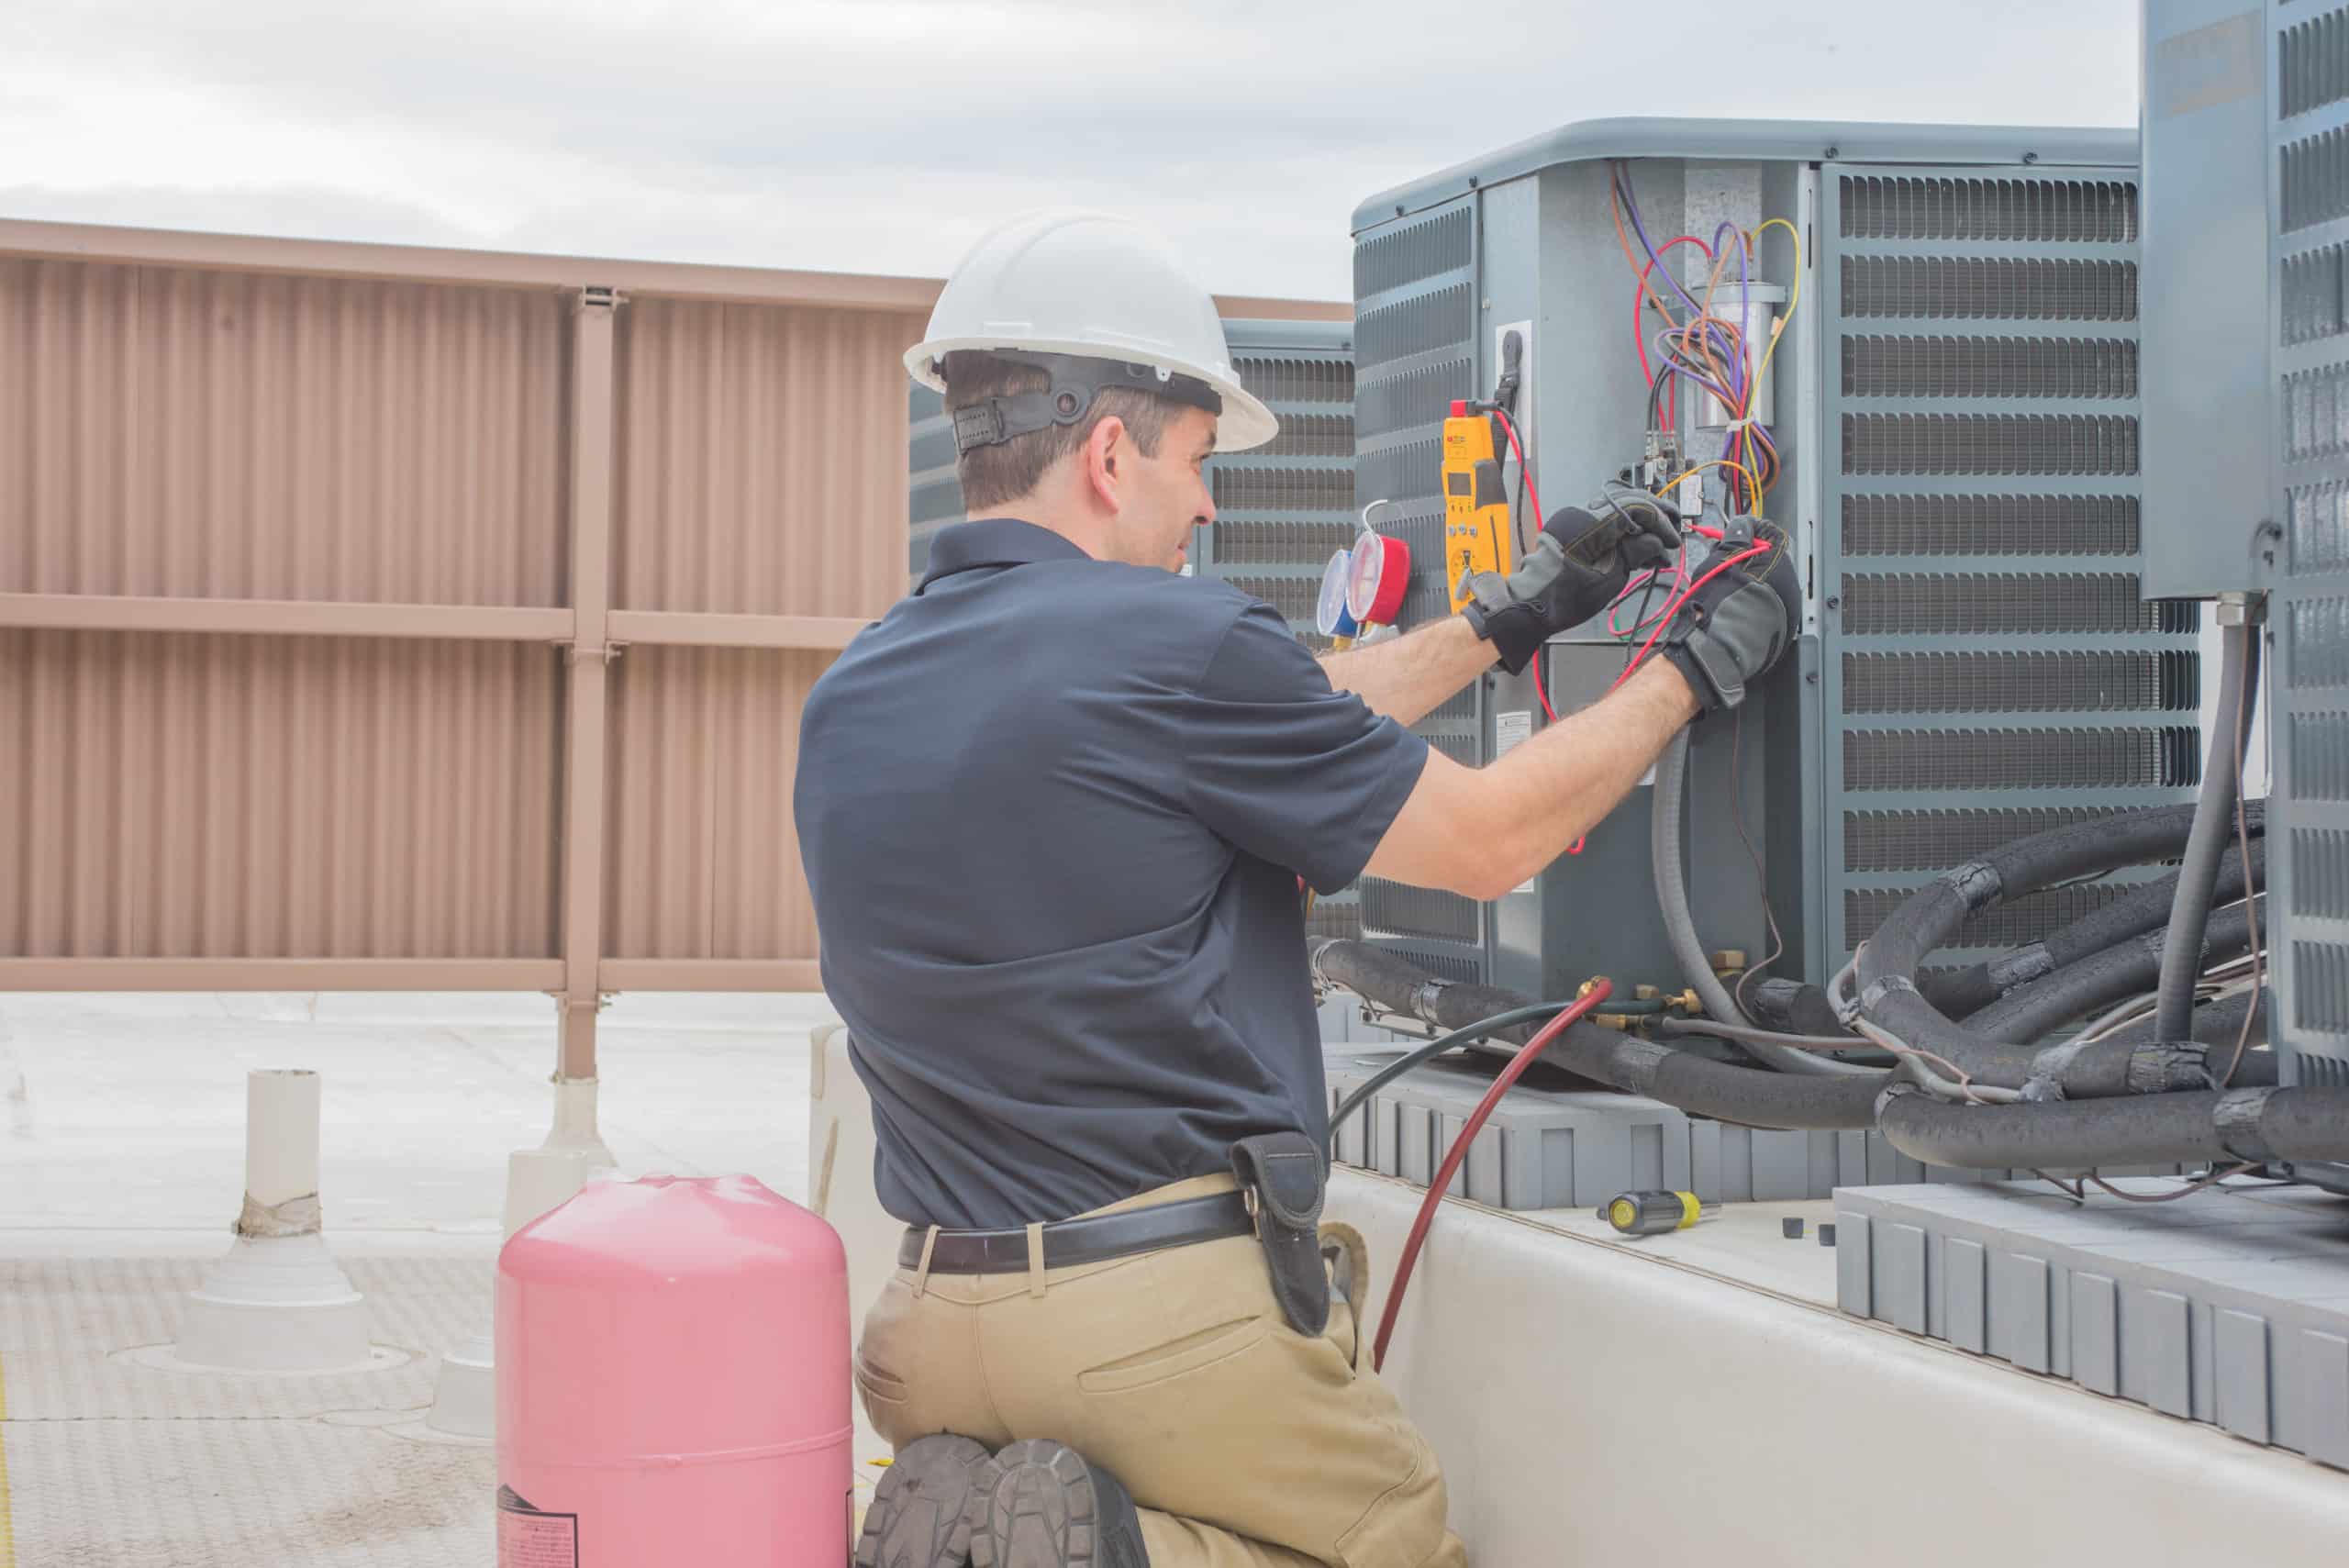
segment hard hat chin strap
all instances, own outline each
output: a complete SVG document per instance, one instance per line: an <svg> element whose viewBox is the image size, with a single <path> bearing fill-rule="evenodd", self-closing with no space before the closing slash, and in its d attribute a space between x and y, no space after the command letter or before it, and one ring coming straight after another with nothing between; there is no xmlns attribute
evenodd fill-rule
<svg viewBox="0 0 2349 1568"><path fill-rule="evenodd" d="M1046 390L989 397L953 413L958 456L980 447L1006 443L1020 436L1057 426L1072 425L1084 418L1101 392L1113 388L1142 392L1221 416L1222 398L1211 386L1197 378L1162 371L1149 365L1058 354L1007 350L986 350L989 358L1045 370L1052 383Z"/></svg>

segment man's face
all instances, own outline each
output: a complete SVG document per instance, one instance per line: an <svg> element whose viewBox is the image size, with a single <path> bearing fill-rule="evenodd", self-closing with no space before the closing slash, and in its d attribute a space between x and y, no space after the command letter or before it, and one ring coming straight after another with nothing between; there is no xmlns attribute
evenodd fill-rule
<svg viewBox="0 0 2349 1568"><path fill-rule="evenodd" d="M1211 522L1216 513L1202 469L1216 442L1216 418L1202 409L1186 408L1169 424L1155 458L1144 455L1127 435L1120 434L1114 448L1123 504L1110 529L1110 558L1131 564L1181 571L1195 528Z"/></svg>

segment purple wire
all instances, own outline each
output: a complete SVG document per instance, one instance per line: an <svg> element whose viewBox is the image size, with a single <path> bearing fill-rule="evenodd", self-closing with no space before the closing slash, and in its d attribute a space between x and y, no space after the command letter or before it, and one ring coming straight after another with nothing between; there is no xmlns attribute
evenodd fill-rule
<svg viewBox="0 0 2349 1568"><path fill-rule="evenodd" d="M1681 284L1669 267L1665 266L1646 231L1633 194L1620 164L1615 167L1614 183L1632 220L1633 228L1657 270L1664 272L1668 283L1695 316L1701 317L1705 314L1702 308Z"/></svg>
<svg viewBox="0 0 2349 1568"><path fill-rule="evenodd" d="M1748 251L1743 234L1732 222L1723 221L1717 228L1713 242L1716 252L1720 252L1723 234L1736 238L1741 266L1741 315L1738 325L1739 338L1734 354L1728 352L1729 345L1723 344L1724 355L1734 361L1731 384L1742 395L1746 391L1745 377L1751 321L1751 282L1748 265Z"/></svg>
<svg viewBox="0 0 2349 1568"><path fill-rule="evenodd" d="M1725 403L1732 401L1731 395L1718 384L1699 373L1672 358L1668 343L1662 340L1666 334L1660 334L1656 346L1658 356L1665 361L1661 373L1683 378L1709 392Z"/></svg>
<svg viewBox="0 0 2349 1568"><path fill-rule="evenodd" d="M1735 351L1728 356L1733 360L1733 375L1730 378L1740 395L1732 399L1724 399L1724 405L1743 405L1750 399L1746 378L1753 320L1749 252L1743 234L1731 223L1724 220L1716 230L1713 246L1719 251L1724 233L1736 239L1741 268L1741 311ZM1725 433L1720 458L1726 462L1737 444L1737 432L1733 428ZM1760 426L1749 424L1747 429L1759 429Z"/></svg>
<svg viewBox="0 0 2349 1568"><path fill-rule="evenodd" d="M1750 329L1752 316L1750 252L1742 231L1726 220L1715 230L1714 246L1717 252L1723 231L1736 234L1740 256L1742 308L1739 345L1732 354L1716 325L1707 321L1705 328L1709 338L1721 343L1725 357L1734 361L1733 383L1743 392L1746 363L1743 338ZM1709 314L1681 284L1669 266L1664 265L1648 233L1623 166L1619 162L1613 167L1612 183L1631 217L1633 228L1652 261L1696 317L1701 320ZM1666 357L1665 373L1687 379L1711 393L1726 406L1743 401L1705 377L1678 365ZM1766 428L1757 423L1746 426L1775 458L1777 450ZM1725 437L1721 456L1725 461L1737 438L1733 429Z"/></svg>

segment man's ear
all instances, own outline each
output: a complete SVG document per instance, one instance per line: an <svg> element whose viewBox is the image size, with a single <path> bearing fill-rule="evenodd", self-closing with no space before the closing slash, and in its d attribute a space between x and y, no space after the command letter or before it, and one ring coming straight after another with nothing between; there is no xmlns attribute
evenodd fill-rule
<svg viewBox="0 0 2349 1568"><path fill-rule="evenodd" d="M1126 427L1118 416L1104 417L1089 433L1080 454L1087 484L1101 506L1113 514L1122 510L1122 499L1119 494L1119 448L1126 443Z"/></svg>

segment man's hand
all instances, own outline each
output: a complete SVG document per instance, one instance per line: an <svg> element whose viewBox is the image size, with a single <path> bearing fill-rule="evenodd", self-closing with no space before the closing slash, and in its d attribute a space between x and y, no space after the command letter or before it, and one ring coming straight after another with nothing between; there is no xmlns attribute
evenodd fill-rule
<svg viewBox="0 0 2349 1568"><path fill-rule="evenodd" d="M1632 572L1668 561L1681 545L1675 513L1650 496L1642 495L1610 506L1604 517L1580 507L1565 507L1552 516L1522 562L1506 577L1497 573L1477 573L1469 580L1472 601L1462 613L1479 637L1493 643L1502 667L1514 674L1523 670L1548 638L1598 616L1622 593Z"/></svg>
<svg viewBox="0 0 2349 1568"><path fill-rule="evenodd" d="M1753 540L1725 539L1694 570L1694 580L1704 584L1682 603L1665 634L1663 653L1682 673L1701 710L1709 713L1735 706L1744 699L1748 684L1772 668L1791 646L1801 611L1798 581L1787 536L1774 525L1757 521ZM1763 544L1768 549L1704 582L1709 572Z"/></svg>

